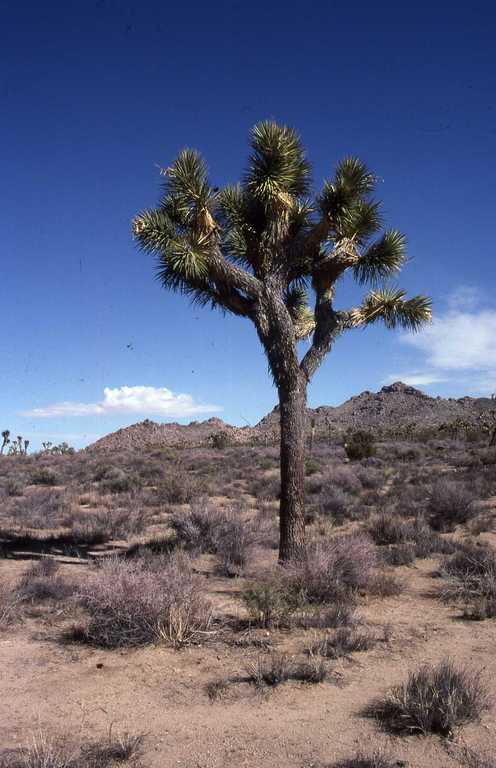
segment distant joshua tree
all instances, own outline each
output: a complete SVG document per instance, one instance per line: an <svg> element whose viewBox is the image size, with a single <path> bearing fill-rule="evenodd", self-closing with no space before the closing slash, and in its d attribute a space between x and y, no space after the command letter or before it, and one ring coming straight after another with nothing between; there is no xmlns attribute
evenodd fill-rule
<svg viewBox="0 0 496 768"><path fill-rule="evenodd" d="M158 258L158 276L164 288L185 294L200 305L215 307L252 321L267 357L268 365L279 395L281 436L280 561L305 556L304 473L306 403L308 383L337 339L350 329L362 328L380 320L390 329L400 327L415 331L431 317L431 301L422 295L406 300L404 291L381 284L397 275L405 260L405 237L395 229L384 232L373 242L370 238L383 227L378 203L370 199L377 180L361 161L350 156L339 163L332 180L325 180L321 192L312 193L309 164L301 140L293 129L273 122L263 122L255 126L251 135L251 155L241 183L221 189L210 184L205 163L196 150L183 150L171 167L160 171L164 179L162 200L156 209L143 211L133 219L133 233L140 247ZM349 271L358 283L372 286L360 305L347 310L337 309L334 302L336 288L341 277ZM300 340L311 339L309 348L300 356ZM313 310L309 307L307 289L312 288Z"/></svg>
<svg viewBox="0 0 496 768"><path fill-rule="evenodd" d="M485 433L489 436L489 446L493 448L496 444L496 393L491 394L492 407L484 412L479 417L482 430Z"/></svg>
<svg viewBox="0 0 496 768"><path fill-rule="evenodd" d="M2 444L0 448L0 454L3 454L4 450L6 447L10 442L10 430L5 430L1 432L2 438Z"/></svg>

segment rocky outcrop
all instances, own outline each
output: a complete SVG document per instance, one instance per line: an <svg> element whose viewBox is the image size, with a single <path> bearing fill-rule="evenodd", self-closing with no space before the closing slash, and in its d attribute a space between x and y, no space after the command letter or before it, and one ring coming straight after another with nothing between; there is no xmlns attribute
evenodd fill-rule
<svg viewBox="0 0 496 768"><path fill-rule="evenodd" d="M351 398L340 406L320 406L314 409L308 409L309 420L313 420L317 433L340 431L357 428L388 430L414 424L416 428L435 427L460 420L475 424L481 411L495 404L490 399L465 397L459 399L431 397L412 386L398 382L383 387L376 393L365 391ZM215 417L202 422L194 421L187 425L176 423L158 423L147 419L137 424L121 429L102 438L89 446L87 450L110 452L127 449L147 449L157 447L189 447L210 445L215 434L226 434L230 443L272 442L278 439L279 425L279 410L277 406L254 427L238 427L232 426Z"/></svg>

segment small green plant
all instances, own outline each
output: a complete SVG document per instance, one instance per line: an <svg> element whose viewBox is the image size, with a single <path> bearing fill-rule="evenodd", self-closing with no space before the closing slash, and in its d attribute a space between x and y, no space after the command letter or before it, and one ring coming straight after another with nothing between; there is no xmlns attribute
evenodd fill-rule
<svg viewBox="0 0 496 768"><path fill-rule="evenodd" d="M265 581L253 582L242 592L242 599L252 620L258 625L265 628L269 628L287 623L295 609L295 605L290 600L281 580L276 577Z"/></svg>
<svg viewBox="0 0 496 768"><path fill-rule="evenodd" d="M212 447L219 450L223 450L229 446L229 437L227 432L219 432L213 435L212 435L211 439Z"/></svg>
<svg viewBox="0 0 496 768"><path fill-rule="evenodd" d="M45 467L40 467L33 471L31 475L30 480L32 484L48 486L53 486L57 485L58 481L57 476L54 471L49 468Z"/></svg>
<svg viewBox="0 0 496 768"><path fill-rule="evenodd" d="M318 473L321 471L321 467L319 463L312 458L307 458L305 462L305 475L308 477Z"/></svg>
<svg viewBox="0 0 496 768"><path fill-rule="evenodd" d="M358 430L349 434L344 445L345 451L347 456L350 461L356 461L372 457L376 453L374 436L369 432L362 430Z"/></svg>

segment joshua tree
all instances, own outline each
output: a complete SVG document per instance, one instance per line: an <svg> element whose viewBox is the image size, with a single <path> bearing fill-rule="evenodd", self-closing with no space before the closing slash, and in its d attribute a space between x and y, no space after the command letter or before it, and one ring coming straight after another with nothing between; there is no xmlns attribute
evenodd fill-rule
<svg viewBox="0 0 496 768"><path fill-rule="evenodd" d="M27 455L28 448L30 444L30 440L29 439L25 439L24 442L24 454Z"/></svg>
<svg viewBox="0 0 496 768"><path fill-rule="evenodd" d="M158 257L157 275L164 288L183 293L200 305L209 305L253 321L279 395L281 436L280 560L284 561L304 555L304 464L307 385L334 343L344 332L382 320L388 328L402 327L415 330L431 317L430 300L420 295L407 300L403 290L383 286L383 282L397 274L405 260L405 237L395 229L384 232L373 242L370 238L382 228L379 204L371 199L376 179L361 161L350 157L339 162L333 180L325 180L321 192L311 195L310 167L300 139L293 129L267 121L254 126L251 136L251 156L241 184L220 189L210 184L204 161L195 150L183 150L171 166L161 171L164 181L162 200L156 209L143 211L133 219L133 233L141 249ZM346 310L336 308L334 301L337 282L348 270L359 283L372 286L360 305ZM299 340L310 338L310 347L299 356ZM314 308L308 305L307 290L311 288Z"/></svg>
<svg viewBox="0 0 496 768"><path fill-rule="evenodd" d="M491 394L492 407L479 416L479 420L481 425L482 431L489 436L489 446L492 447L496 445L496 394Z"/></svg>
<svg viewBox="0 0 496 768"><path fill-rule="evenodd" d="M9 444L10 440L10 430L5 430L1 432L2 438L2 444L0 448L0 454L3 454L5 447Z"/></svg>

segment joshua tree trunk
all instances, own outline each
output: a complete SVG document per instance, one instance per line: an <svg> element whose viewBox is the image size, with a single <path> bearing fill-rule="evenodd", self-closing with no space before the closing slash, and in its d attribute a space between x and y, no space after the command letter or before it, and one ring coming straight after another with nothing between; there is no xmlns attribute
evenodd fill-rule
<svg viewBox="0 0 496 768"><path fill-rule="evenodd" d="M291 385L279 386L280 422L281 429L280 442L281 488L280 511L280 541L279 558L282 562L304 557L305 550L304 490L305 468L306 396L307 384L303 375L299 375Z"/></svg>

